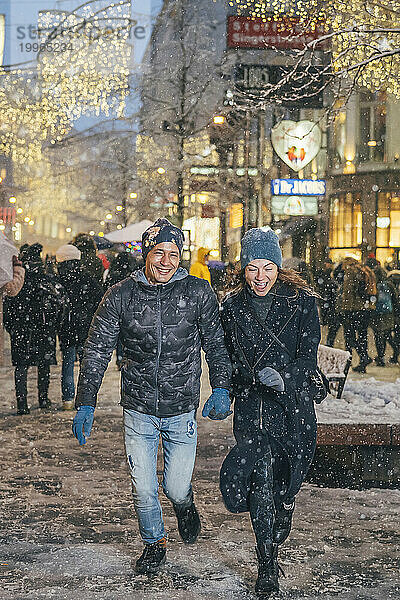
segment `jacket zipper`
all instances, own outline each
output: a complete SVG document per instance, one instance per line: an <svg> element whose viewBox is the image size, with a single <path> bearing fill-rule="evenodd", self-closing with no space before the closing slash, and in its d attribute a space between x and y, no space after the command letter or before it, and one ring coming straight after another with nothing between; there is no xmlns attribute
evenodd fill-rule
<svg viewBox="0 0 400 600"><path fill-rule="evenodd" d="M156 303L157 307L157 345L156 368L155 378L156 388L156 396L155 409L156 415L158 414L159 402L158 377L159 366L161 350L162 325L161 314L161 286L158 286Z"/></svg>

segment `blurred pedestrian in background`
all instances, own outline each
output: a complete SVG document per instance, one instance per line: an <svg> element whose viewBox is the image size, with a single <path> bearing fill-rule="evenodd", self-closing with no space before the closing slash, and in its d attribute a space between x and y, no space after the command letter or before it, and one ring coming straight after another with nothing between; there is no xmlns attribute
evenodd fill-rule
<svg viewBox="0 0 400 600"><path fill-rule="evenodd" d="M17 258L18 252L14 245L10 242L2 231L0 231L0 294L5 294L9 296L16 296L22 288L24 282L25 270L22 265L22 262Z"/></svg>
<svg viewBox="0 0 400 600"><path fill-rule="evenodd" d="M341 315L345 339L346 350L350 352L355 349L359 356L359 364L352 369L362 373L366 373L366 366L372 362L372 358L368 355L368 345L367 334L371 313L375 309L376 293L377 293L375 276L371 269L364 267L353 257L346 257L341 264L341 269L336 271L342 281L336 306Z"/></svg>
<svg viewBox="0 0 400 600"><path fill-rule="evenodd" d="M102 260L97 255L97 250L95 242L89 234L83 233L78 233L73 239L71 243L79 249L81 253L81 267L101 285L103 285L103 278L104 268Z"/></svg>
<svg viewBox="0 0 400 600"><path fill-rule="evenodd" d="M318 302L320 310L321 324L328 327L326 345L334 347L335 339L341 325L340 315L336 309L336 303L338 288L338 284L333 278L333 261L328 257L324 262L322 268L316 272L314 280L316 289L321 297Z"/></svg>
<svg viewBox="0 0 400 600"><path fill-rule="evenodd" d="M391 345L393 352L392 356L388 361L393 364L397 364L399 358L400 348L400 270L391 270L388 275L388 281L393 285L395 289L397 294L398 300L394 307L393 318L394 316L394 326L391 335L389 339L389 344Z"/></svg>
<svg viewBox="0 0 400 600"><path fill-rule="evenodd" d="M105 286L107 289L119 282L130 276L131 273L143 266L143 260L129 252L120 252L112 259L107 276L105 280Z"/></svg>
<svg viewBox="0 0 400 600"><path fill-rule="evenodd" d="M56 365L56 337L63 319L67 300L65 292L60 284L55 283L53 278L46 274L41 257L42 245L37 243L30 246L25 244L20 257L26 271L24 284L18 295L13 298L6 297L4 301L4 326L10 335L12 363L15 367L15 383L17 406L17 414L21 415L30 413L27 402L27 375L29 366L37 366L37 374L38 398L40 408L45 409L51 405L48 395L50 372L50 365Z"/></svg>
<svg viewBox="0 0 400 600"><path fill-rule="evenodd" d="M210 271L206 263L208 259L209 255L209 249L202 247L200 247L197 252L197 260L191 265L190 270L190 274L198 278L203 279L207 281L211 284L211 278Z"/></svg>
<svg viewBox="0 0 400 600"><path fill-rule="evenodd" d="M398 297L395 287L387 277L385 270L377 264L373 270L376 278L377 286L377 298L375 308L371 315L370 325L374 333L375 343L377 354L375 361L378 366L385 367L385 359L386 345L392 341L392 335L395 325L395 314L399 314ZM398 346L395 351L398 357Z"/></svg>
<svg viewBox="0 0 400 600"><path fill-rule="evenodd" d="M74 245L66 244L57 249L56 256L58 271L58 278L68 297L68 306L59 330L59 341L62 354L61 388L62 392L62 405L64 410L73 410L75 394L74 371L75 358L81 360L84 343L87 337L92 318L103 296L103 287L81 267L81 251Z"/></svg>
<svg viewBox="0 0 400 600"><path fill-rule="evenodd" d="M121 252L115 256L110 265L109 271L105 280L105 286L107 289L129 277L132 273L143 266L143 260L140 256L135 256L128 252ZM121 338L119 335L116 347L116 364L118 369L121 369L124 352Z"/></svg>

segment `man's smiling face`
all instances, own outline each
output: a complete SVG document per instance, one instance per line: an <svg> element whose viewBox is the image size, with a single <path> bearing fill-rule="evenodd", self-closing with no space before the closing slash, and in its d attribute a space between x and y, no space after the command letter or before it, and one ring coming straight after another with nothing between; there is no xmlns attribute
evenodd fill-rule
<svg viewBox="0 0 400 600"><path fill-rule="evenodd" d="M178 247L173 242L162 242L153 247L147 255L145 269L145 274L148 281L153 284L160 284L167 283L172 278L179 266L180 260L180 253Z"/></svg>

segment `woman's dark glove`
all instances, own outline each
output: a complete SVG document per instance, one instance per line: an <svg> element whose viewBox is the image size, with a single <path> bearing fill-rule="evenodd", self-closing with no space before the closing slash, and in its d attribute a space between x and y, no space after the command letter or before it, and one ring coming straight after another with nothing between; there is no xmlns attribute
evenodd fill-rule
<svg viewBox="0 0 400 600"><path fill-rule="evenodd" d="M285 388L284 382L281 376L278 371L271 367L266 367L258 373L258 377L261 383L266 386L271 388L279 392L283 392Z"/></svg>

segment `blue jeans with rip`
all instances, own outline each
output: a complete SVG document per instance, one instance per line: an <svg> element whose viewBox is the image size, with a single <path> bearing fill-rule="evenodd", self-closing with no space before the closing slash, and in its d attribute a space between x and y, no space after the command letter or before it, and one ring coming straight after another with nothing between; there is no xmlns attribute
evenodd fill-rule
<svg viewBox="0 0 400 600"><path fill-rule="evenodd" d="M62 362L61 379L62 401L69 401L74 400L75 394L74 369L74 364L77 356L81 360L83 349L82 347L70 347L62 349Z"/></svg>
<svg viewBox="0 0 400 600"><path fill-rule="evenodd" d="M124 409L125 447L132 483L134 506L138 519L140 534L145 544L152 544L166 536L162 514L162 510L158 495L157 458L160 436L162 444L164 464L163 468L162 487L165 494L174 504L186 505L192 503L192 492L191 481L195 460L197 441L197 430L196 415L194 410L177 416L160 418L129 409Z"/></svg>

